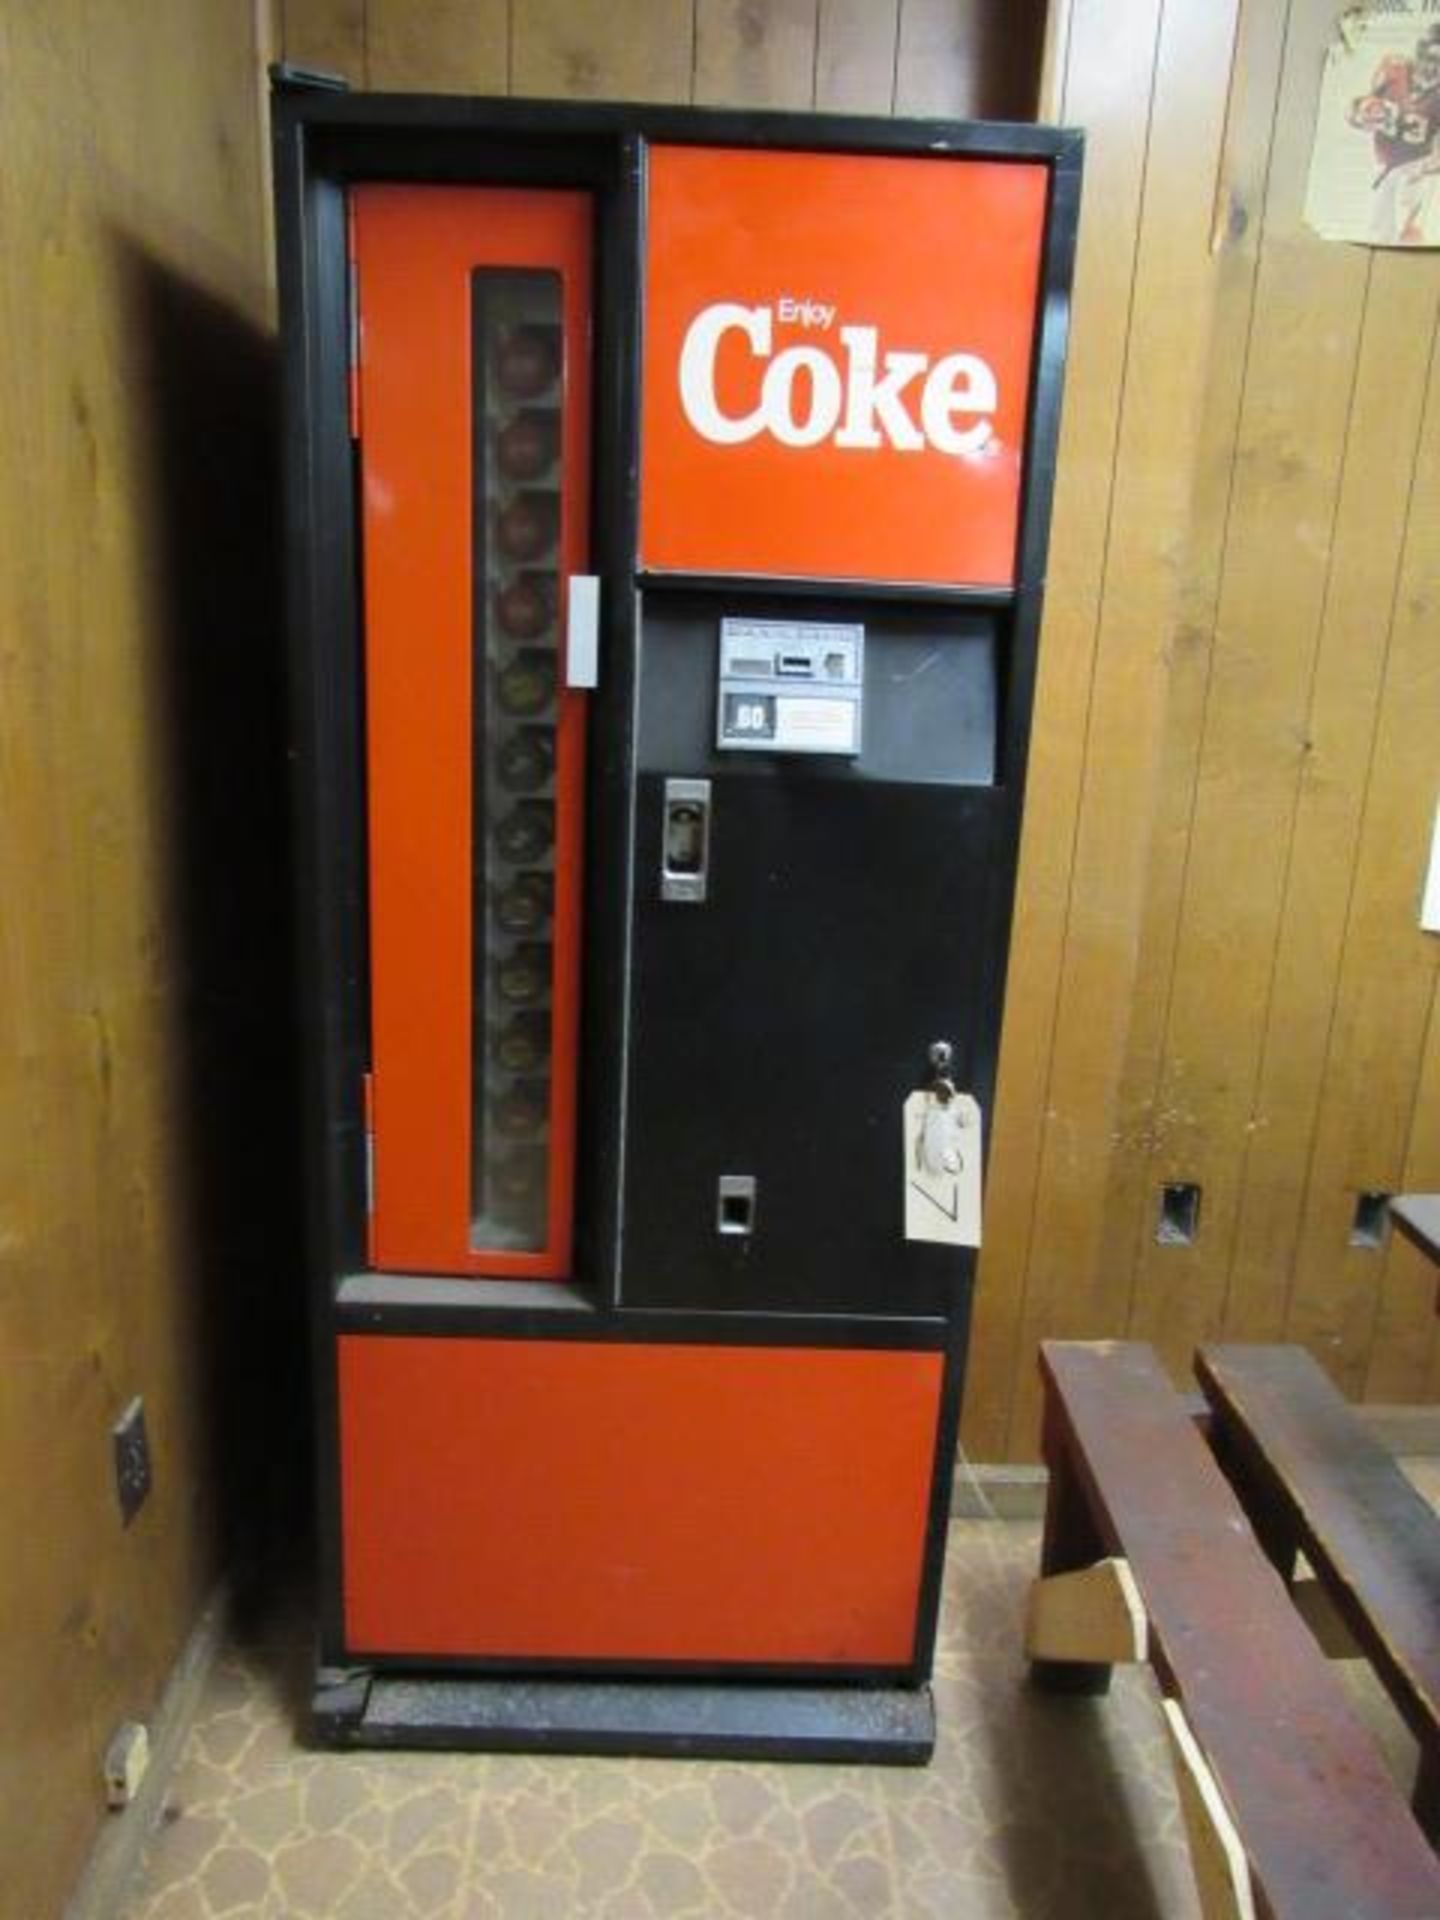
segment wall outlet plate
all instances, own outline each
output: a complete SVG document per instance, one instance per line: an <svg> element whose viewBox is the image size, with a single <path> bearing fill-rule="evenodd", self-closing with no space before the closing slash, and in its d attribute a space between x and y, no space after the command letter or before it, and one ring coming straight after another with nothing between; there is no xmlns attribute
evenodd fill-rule
<svg viewBox="0 0 1440 1920"><path fill-rule="evenodd" d="M144 1503L152 1486L151 1462L142 1400L138 1395L128 1404L111 1430L118 1497L123 1524L128 1527Z"/></svg>
<svg viewBox="0 0 1440 1920"><path fill-rule="evenodd" d="M129 1805L134 1799L148 1767L150 1754L148 1730L143 1723L127 1721L121 1723L106 1749L103 1765L108 1806L117 1810Z"/></svg>

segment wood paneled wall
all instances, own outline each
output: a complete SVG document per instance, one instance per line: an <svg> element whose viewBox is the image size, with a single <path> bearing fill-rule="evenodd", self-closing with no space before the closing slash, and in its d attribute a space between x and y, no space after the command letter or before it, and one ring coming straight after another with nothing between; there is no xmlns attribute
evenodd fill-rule
<svg viewBox="0 0 1440 1920"><path fill-rule="evenodd" d="M1357 1195L1440 1183L1440 942L1416 921L1439 775L1440 379L1434 378L1440 259L1325 244L1299 218L1321 63L1336 11L1326 0L1073 0L1057 40L1051 111L1090 132L1089 171L1037 727L999 1100L992 1197L966 1412L966 1444L977 1458L1030 1454L1036 1439L1035 1341L1047 1334L1148 1338L1182 1378L1197 1339L1304 1340L1350 1394L1389 1402L1433 1399L1440 1382L1432 1276L1406 1243L1350 1244ZM1156 1242L1161 1187L1172 1181L1201 1187L1199 1230L1191 1246Z"/></svg>
<svg viewBox="0 0 1440 1920"><path fill-rule="evenodd" d="M356 86L550 97L579 97L858 112L1034 117L1045 14L1044 0L277 0L286 59L342 73Z"/></svg>
<svg viewBox="0 0 1440 1920"><path fill-rule="evenodd" d="M1298 215L1330 0L1053 0L1042 114L1087 130L1087 180L1044 644L965 1425L974 1458L1029 1457L1036 1441L1035 1343L1046 1334L1153 1338L1181 1377L1198 1337L1303 1338L1351 1393L1387 1401L1432 1399L1440 1388L1430 1277L1405 1244L1350 1245L1356 1194L1440 1182L1439 942L1416 929L1416 906L1436 788L1440 381L1431 381L1440 262L1320 243ZM1022 117L1033 109L1044 9L970 0L282 0L286 54L379 86ZM1173 1181L1201 1187L1199 1234L1192 1246L1156 1244L1160 1188Z"/></svg>
<svg viewBox="0 0 1440 1920"><path fill-rule="evenodd" d="M251 905L241 836L214 828L219 809L252 817L273 842L282 825L264 809L266 738L243 689L227 707L237 740L201 733L235 683L238 621L256 684L278 636L253 583L266 579L263 434L271 363L253 19L232 0L152 0L140 32L132 9L94 0L0 8L0 234L0 420L0 663L0 1643L0 1910L21 1920L58 1916L102 1812L101 1752L122 1717L147 1717L216 1569L217 1485L214 1434L217 1246L198 1147L245 1089L229 1055L199 1052L221 1029L204 997L220 976L206 965L222 945L243 962L260 939L225 923L231 900ZM154 1462L154 1492L128 1531L118 1515L108 1430L132 1394L144 1395ZM235 992L274 1014L274 968L263 962ZM208 785L241 755L258 778L218 795ZM265 1150L240 1173L264 1182Z"/></svg>

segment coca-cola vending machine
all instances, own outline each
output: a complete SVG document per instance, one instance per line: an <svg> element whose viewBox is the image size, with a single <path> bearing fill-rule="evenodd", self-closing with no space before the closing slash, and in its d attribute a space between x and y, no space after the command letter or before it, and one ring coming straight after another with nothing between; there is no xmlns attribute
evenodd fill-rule
<svg viewBox="0 0 1440 1920"><path fill-rule="evenodd" d="M1079 137L1036 128L350 94L279 74L274 105L285 369L294 718L321 1550L316 1732L332 1742L921 1760L934 1741L929 1691L1021 812L1079 181Z"/></svg>

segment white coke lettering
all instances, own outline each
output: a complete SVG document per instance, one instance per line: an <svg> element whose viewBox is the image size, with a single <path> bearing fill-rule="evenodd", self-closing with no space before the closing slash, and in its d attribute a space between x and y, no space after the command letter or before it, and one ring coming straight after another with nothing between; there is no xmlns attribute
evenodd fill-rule
<svg viewBox="0 0 1440 1920"><path fill-rule="evenodd" d="M703 438L720 445L739 445L767 433L784 445L805 449L829 440L842 449L917 452L928 446L959 458L980 453L991 439L999 389L992 367L976 353L952 352L932 363L927 354L902 350L880 351L877 328L850 324L839 329L843 365L827 347L808 343L773 352L774 310L721 301L699 312L687 330L679 362L680 399L688 421ZM753 409L736 415L722 412L716 393L716 363L725 337L731 333L746 345L756 363L765 363ZM780 301L780 320L830 325L835 309L786 297ZM918 386L918 420L909 402Z"/></svg>
<svg viewBox="0 0 1440 1920"><path fill-rule="evenodd" d="M791 346L775 357L768 366L761 387L761 412L764 423L780 443L795 447L812 447L832 435L842 402L841 378L833 360L821 349L811 346ZM803 421L796 418L797 392L796 375L803 369L809 376L809 412Z"/></svg>
<svg viewBox="0 0 1440 1920"><path fill-rule="evenodd" d="M926 355L910 352L888 352L883 373L876 379L878 336L876 328L848 326L841 329L840 337L848 352L850 373L845 422L836 436L836 445L854 448L879 448L885 440L903 452L923 449L924 437L910 416L901 397L906 386L927 369Z"/></svg>

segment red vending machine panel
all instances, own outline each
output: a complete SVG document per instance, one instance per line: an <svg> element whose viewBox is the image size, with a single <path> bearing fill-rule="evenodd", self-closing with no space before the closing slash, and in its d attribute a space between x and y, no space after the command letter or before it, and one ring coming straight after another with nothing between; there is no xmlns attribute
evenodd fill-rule
<svg viewBox="0 0 1440 1920"><path fill-rule="evenodd" d="M365 185L351 192L357 314L369 855L374 1263L383 1268L464 1275L566 1277L572 1254L585 693L567 686L564 633L570 579L588 568L591 198L576 192Z"/></svg>
<svg viewBox="0 0 1440 1920"><path fill-rule="evenodd" d="M1048 184L1044 169L1005 162L657 145L649 170L641 543L644 565L663 570L1004 587L1013 583Z"/></svg>
<svg viewBox="0 0 1440 1920"><path fill-rule="evenodd" d="M340 1357L347 1637L357 1652L417 1656L792 1664L798 1667L907 1668L914 1659L943 1369L940 1353L557 1341L368 1337L343 1339Z"/></svg>

